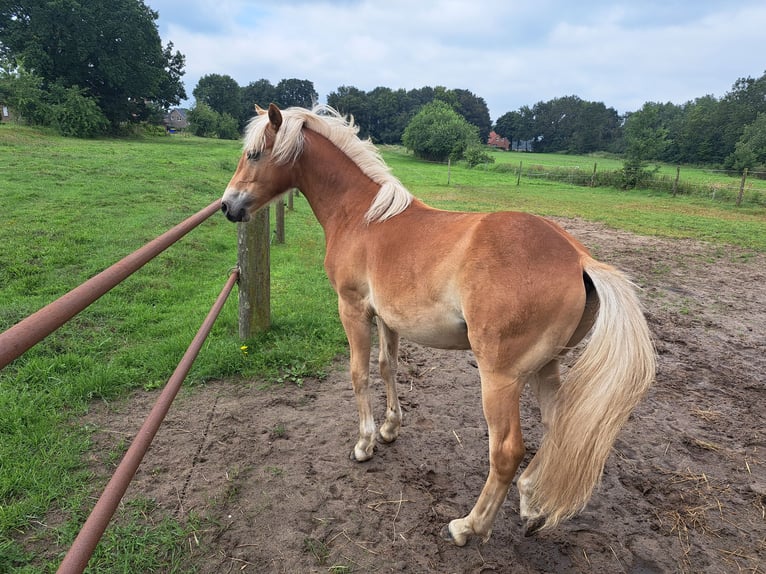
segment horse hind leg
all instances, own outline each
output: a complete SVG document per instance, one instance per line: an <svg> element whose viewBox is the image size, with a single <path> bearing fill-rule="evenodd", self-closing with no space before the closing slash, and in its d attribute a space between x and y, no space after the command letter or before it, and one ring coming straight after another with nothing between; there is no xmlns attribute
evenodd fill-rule
<svg viewBox="0 0 766 574"><path fill-rule="evenodd" d="M542 420L545 434L550 429L556 416L556 402L561 383L559 358L555 358L543 366L530 381L530 386L537 398L540 407ZM517 484L520 495L520 515L524 523L524 536L530 536L534 534L545 524L546 518L541 511L530 502L533 494L533 485L537 482L540 460L537 453L519 478ZM567 343L561 356L574 347L585 337L592 327L599 307L599 302L594 289L586 287L586 298L585 307L581 318L574 332Z"/></svg>
<svg viewBox="0 0 766 574"><path fill-rule="evenodd" d="M539 403L543 426L546 432L551 425L554 415L556 395L561 385L559 359L554 359L545 365L535 376L531 378L529 384ZM517 485L520 495L520 514L525 523L524 534L529 536L535 533L544 524L544 516L529 503L533 481L539 461L534 457L517 481Z"/></svg>
<svg viewBox="0 0 766 574"><path fill-rule="evenodd" d="M489 431L489 473L484 487L474 507L466 517L452 520L442 533L444 538L450 540L459 546L465 545L469 538L474 535L479 536L486 542L490 537L494 520L500 507L505 500L514 476L525 452L520 425L519 400L524 381L517 378L501 376L496 373L491 377L482 372L482 403Z"/></svg>
<svg viewBox="0 0 766 574"><path fill-rule="evenodd" d="M377 322L379 337L379 363L380 373L386 388L387 405L385 419L379 430L379 435L382 441L390 443L397 439L401 428L402 413L396 388L396 379L398 360L399 335L388 327L381 319L377 317Z"/></svg>

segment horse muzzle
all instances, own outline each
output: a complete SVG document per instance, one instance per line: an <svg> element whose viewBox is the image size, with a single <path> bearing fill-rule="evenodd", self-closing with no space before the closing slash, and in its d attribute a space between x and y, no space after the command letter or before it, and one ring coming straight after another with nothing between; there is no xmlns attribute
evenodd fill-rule
<svg viewBox="0 0 766 574"><path fill-rule="evenodd" d="M249 208L252 202L246 195L239 192L230 193L227 191L221 201L221 210L228 220L235 222L247 222L250 218Z"/></svg>

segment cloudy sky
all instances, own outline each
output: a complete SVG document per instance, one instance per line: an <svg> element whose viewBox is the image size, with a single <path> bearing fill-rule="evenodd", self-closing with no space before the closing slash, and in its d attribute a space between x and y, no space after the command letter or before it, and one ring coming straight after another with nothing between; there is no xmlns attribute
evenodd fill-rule
<svg viewBox="0 0 766 574"><path fill-rule="evenodd" d="M409 89L432 86L467 89L486 100L492 119L526 105L568 95L601 102L621 113L638 110L645 101L682 103L708 94L722 98L739 77L761 77L766 71L766 3L762 0L534 0L270 0L144 0L159 16L158 24L163 42L171 41L186 57L185 81L189 98L200 77L209 73L229 74L242 86L264 77L276 85L283 78L312 80L321 101L343 84L368 91L380 86Z"/></svg>

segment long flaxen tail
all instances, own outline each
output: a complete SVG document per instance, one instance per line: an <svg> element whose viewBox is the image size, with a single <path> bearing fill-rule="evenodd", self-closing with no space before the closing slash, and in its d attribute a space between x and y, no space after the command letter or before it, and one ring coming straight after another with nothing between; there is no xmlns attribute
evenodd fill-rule
<svg viewBox="0 0 766 574"><path fill-rule="evenodd" d="M545 521L541 528L551 528L584 508L601 476L605 462L619 431L655 378L655 351L634 285L618 270L587 257L584 262L584 271L590 279L598 295L599 308L588 342L563 381L556 398L554 415L536 457L538 463L531 487L531 506L540 512Z"/></svg>

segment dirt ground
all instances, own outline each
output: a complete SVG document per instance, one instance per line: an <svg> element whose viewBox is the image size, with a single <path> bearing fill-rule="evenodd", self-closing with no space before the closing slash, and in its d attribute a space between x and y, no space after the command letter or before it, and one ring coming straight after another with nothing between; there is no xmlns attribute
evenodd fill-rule
<svg viewBox="0 0 766 574"><path fill-rule="evenodd" d="M180 393L125 498L153 498L160 511L185 519L193 513L202 525L188 541L189 568L204 573L235 572L410 572L415 573L546 572L645 573L674 572L766 572L766 386L766 256L694 242L642 237L585 221L560 221L603 260L623 268L639 283L659 356L658 381L623 430L608 461L601 485L584 512L554 531L528 538L522 537L515 487L500 511L488 544L473 540L461 549L439 538L442 525L470 511L487 473L487 434L481 411L477 369L470 353L437 351L404 342L400 359L399 390L405 417L401 436L393 445L379 445L372 461L357 464L348 459L358 431L355 404L344 360L325 380L265 389L259 381L215 383ZM95 408L88 421L97 427L95 459L103 472L113 467L106 454L137 430L158 393L138 393L128 401ZM525 395L522 411L528 462L542 438L539 412L530 395ZM385 405L382 384L377 384L377 416L382 417Z"/></svg>

